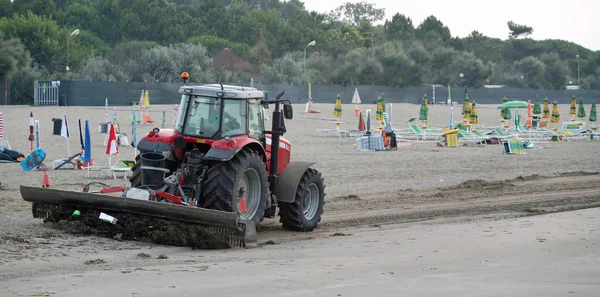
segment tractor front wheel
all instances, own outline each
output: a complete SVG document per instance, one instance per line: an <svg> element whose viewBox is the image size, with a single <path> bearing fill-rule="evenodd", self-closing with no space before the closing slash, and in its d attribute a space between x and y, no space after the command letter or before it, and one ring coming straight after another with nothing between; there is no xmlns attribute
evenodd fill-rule
<svg viewBox="0 0 600 297"><path fill-rule="evenodd" d="M321 219L323 211L325 193L324 192L324 180L319 172L309 167L302 177L297 187L295 199L292 203L279 202L279 207L280 221L285 229L296 231L308 232L316 228Z"/></svg>
<svg viewBox="0 0 600 297"><path fill-rule="evenodd" d="M214 164L207 170L203 184L202 191L202 198L201 207L223 211L238 213L241 219L250 220L258 227L264 216L269 194L268 181L268 177L264 162L261 156L255 151L244 149L230 160L226 162L218 162ZM242 200L244 200L246 210L241 209Z"/></svg>

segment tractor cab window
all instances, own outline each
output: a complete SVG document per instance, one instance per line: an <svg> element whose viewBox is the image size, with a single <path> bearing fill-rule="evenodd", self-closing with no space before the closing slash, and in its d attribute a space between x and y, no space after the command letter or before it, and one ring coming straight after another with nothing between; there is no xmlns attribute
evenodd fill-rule
<svg viewBox="0 0 600 297"><path fill-rule="evenodd" d="M219 130L221 103L222 99L197 96L192 96L188 102L188 95L184 95L181 104L176 129L185 135L198 136L202 138L213 138Z"/></svg>
<svg viewBox="0 0 600 297"><path fill-rule="evenodd" d="M194 136L202 138L221 138L227 136L241 135L246 134L247 127L246 114L246 100L237 100L214 98L198 96L183 95L176 126L176 130L185 135Z"/></svg>
<svg viewBox="0 0 600 297"><path fill-rule="evenodd" d="M248 109L249 137L258 140L263 136L263 122L262 105L260 99L249 99L248 102Z"/></svg>
<svg viewBox="0 0 600 297"><path fill-rule="evenodd" d="M246 100L233 100L225 99L223 107L223 119L221 135L222 137L229 136L241 135L246 134Z"/></svg>

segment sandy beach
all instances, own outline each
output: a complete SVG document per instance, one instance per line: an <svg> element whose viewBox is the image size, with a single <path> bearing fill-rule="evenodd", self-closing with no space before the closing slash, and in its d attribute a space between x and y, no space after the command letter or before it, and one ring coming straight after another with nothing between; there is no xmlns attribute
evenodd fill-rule
<svg viewBox="0 0 600 297"><path fill-rule="evenodd" d="M396 296L398 292L419 292L429 295L443 295L433 282L449 287L450 295L463 296L470 290L479 290L495 277L504 278L503 285L495 284L489 296L501 296L501 286L510 286L515 296L532 296L518 291L517 278L507 277L516 271L522 275L547 271L553 267L535 267L545 260L529 257L539 248L533 240L539 235L546 238L546 256L563 264L588 262L598 252L585 249L598 243L597 228L583 228L598 223L594 210L572 215L565 213L502 222L493 220L600 206L599 140L579 139L562 142L534 141L535 147L520 155L504 155L500 145L439 147L432 141L402 141L397 151L379 152L357 152L352 137L320 136L318 128L334 129L333 104L314 104L321 114L305 114L303 105L294 105L294 119L286 122L286 138L292 142L292 160L313 161L325 177L327 200L322 227L314 233L294 234L281 230L277 219L264 221L264 232L259 232L260 248L252 250L200 251L142 243L67 234L32 218L29 204L21 199L18 188L22 185L42 187L42 171L23 172L19 164L0 164L0 249L4 256L0 261L1 296L79 296L101 291L94 279L101 278L121 289L109 292L111 296L163 296L167 294L194 295L200 285L210 294L225 291L223 287L209 285L235 277L242 284L257 281L246 289L236 286L223 296L236 296L313 294L317 296L354 296L370 287L361 281L358 271L370 271L362 276L366 282L382 284L379 296ZM4 136L14 149L25 154L29 151L29 111L41 124L40 144L48 153L47 162L68 156L66 139L52 135L52 118L61 118L66 113L70 128L69 150L71 155L80 150L77 120L89 120L92 136L92 156L95 164L108 165L103 135L98 132L98 124L105 121L104 108L7 106L0 109L4 116ZM125 179L86 179L84 170L49 170L51 188L81 191L84 184L96 180L112 185L128 184ZM569 295L571 290L582 296L596 296L599 291L597 282L582 279L579 285L555 285L560 291L542 288L540 276L520 283L538 293L553 293L557 296ZM419 115L419 105L393 104L392 124L396 128L408 128L406 120ZM429 105L429 126L443 128L449 124L449 107ZM478 105L480 125L499 126L500 120L496 105ZM137 107L117 106L119 129L131 139L130 115ZM427 264L417 261L420 250L434 253L455 244L451 257L442 260L430 258ZM353 105L344 105L340 129L356 129L358 122ZM148 112L160 128L163 107L167 112L166 125L172 124L172 106L152 106ZM201 271L206 278L186 289L181 279L190 271ZM155 258L161 253L169 256L168 262L135 259L141 251ZM111 159L134 159L134 149L120 146L120 153ZM598 275L599 271L592 266L584 266L575 275ZM313 278L330 279L331 285L307 286ZM361 248L346 255L336 254L337 248L357 246ZM560 105L561 121L570 119L569 105ZM586 253L575 256L564 247L572 243ZM497 255L499 242L512 242L511 249ZM258 273L247 276L235 268L241 264ZM138 126L138 139L155 126ZM83 262L101 258L106 264L86 266ZM583 235L574 237L566 225L574 225ZM522 236L510 228L523 229L525 225L542 226L525 230ZM375 116L376 105L360 104L363 113L369 108ZM388 261L383 250L400 256ZM460 119L460 105L454 108L454 120ZM547 234L548 226L560 226L555 233ZM470 253L479 253L479 259L464 259ZM462 272L453 267L467 261ZM316 271L315 275L306 280L306 271ZM414 240L419 237L419 245L406 246ZM397 277L402 277L402 289L398 288ZM433 225L424 224L429 220L441 220ZM562 281L558 273L550 282ZM462 280L465 287L450 284ZM516 263L523 263L527 269L519 269ZM479 235L468 235L475 227ZM458 219L476 223L451 222ZM457 238L446 238L446 234L455 234ZM372 118L372 129L379 124ZM58 283L60 277L71 282ZM355 234L347 238L335 235ZM551 238L558 245L550 247ZM312 253L324 247L323 253ZM114 110L109 108L109 121ZM514 231L512 238L503 238ZM419 264L406 265L409 260Z"/></svg>

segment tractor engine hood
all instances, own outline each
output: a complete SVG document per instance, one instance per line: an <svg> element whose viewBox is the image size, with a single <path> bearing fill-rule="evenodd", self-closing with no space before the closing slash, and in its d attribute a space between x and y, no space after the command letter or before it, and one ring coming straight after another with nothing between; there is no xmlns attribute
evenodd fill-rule
<svg viewBox="0 0 600 297"><path fill-rule="evenodd" d="M137 145L137 149L144 152L149 151L164 152L168 152L172 150L173 146L174 139L180 136L178 132L173 129L163 129L155 128L147 134L139 141ZM155 132L158 131L158 133Z"/></svg>

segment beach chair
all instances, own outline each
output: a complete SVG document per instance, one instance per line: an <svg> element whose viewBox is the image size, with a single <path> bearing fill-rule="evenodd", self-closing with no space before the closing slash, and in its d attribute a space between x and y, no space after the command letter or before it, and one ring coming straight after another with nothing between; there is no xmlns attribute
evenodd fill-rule
<svg viewBox="0 0 600 297"><path fill-rule="evenodd" d="M116 181L117 177L117 174L120 173L122 174L124 179L127 179L132 173L132 168L134 163L135 165L135 161L129 160L118 160L115 164L109 167L110 174Z"/></svg>
<svg viewBox="0 0 600 297"><path fill-rule="evenodd" d="M503 141L503 153L506 154L524 154L524 145L522 140L517 138L514 138Z"/></svg>
<svg viewBox="0 0 600 297"><path fill-rule="evenodd" d="M551 132L544 129L527 129L520 124L516 126L516 130L518 133L527 134L528 138L542 138L547 136Z"/></svg>
<svg viewBox="0 0 600 297"><path fill-rule="evenodd" d="M72 169L77 169L77 162L76 158L81 156L81 152L79 152L70 157L58 159L53 160L53 170L57 170L68 164L72 166L71 170Z"/></svg>
<svg viewBox="0 0 600 297"><path fill-rule="evenodd" d="M149 124L153 124L154 122L154 120L148 115L144 115L142 116L143 120L143 125Z"/></svg>
<svg viewBox="0 0 600 297"><path fill-rule="evenodd" d="M114 123L116 136L117 136L117 145L120 146L127 146L131 145L126 133L121 133L120 130L119 125L118 123ZM104 146L106 146L108 142L109 134L107 133L104 139Z"/></svg>
<svg viewBox="0 0 600 297"><path fill-rule="evenodd" d="M426 140L427 136L432 136L435 140L440 141L438 140L442 137L442 133L437 128L429 129L424 129L418 125L416 121L410 121L409 119L409 123L408 121L410 132L406 133L405 131L398 134L408 136L412 135L416 136L417 140Z"/></svg>
<svg viewBox="0 0 600 297"><path fill-rule="evenodd" d="M93 166L83 167L84 170L86 170L86 178L99 178L103 172L107 177L111 177L116 180L117 178L117 174L119 173L123 174L123 178L126 179L132 174L132 167L135 162L130 160L117 160L113 165L105 166L101 166L95 165ZM96 173L95 176L92 176L92 173Z"/></svg>
<svg viewBox="0 0 600 297"><path fill-rule="evenodd" d="M11 150L11 147L9 141L6 139L0 139L0 150L2 149L6 149Z"/></svg>
<svg viewBox="0 0 600 297"><path fill-rule="evenodd" d="M476 134L477 130L474 132L462 129L461 130L461 126L456 126L459 127L459 131L457 132L458 138L464 142L471 142L474 144L483 145L487 145L487 140L491 137L487 135L480 136Z"/></svg>
<svg viewBox="0 0 600 297"><path fill-rule="evenodd" d="M136 117L136 121L138 124L141 123L141 119L138 117ZM130 121L133 125L133 115L130 115Z"/></svg>

